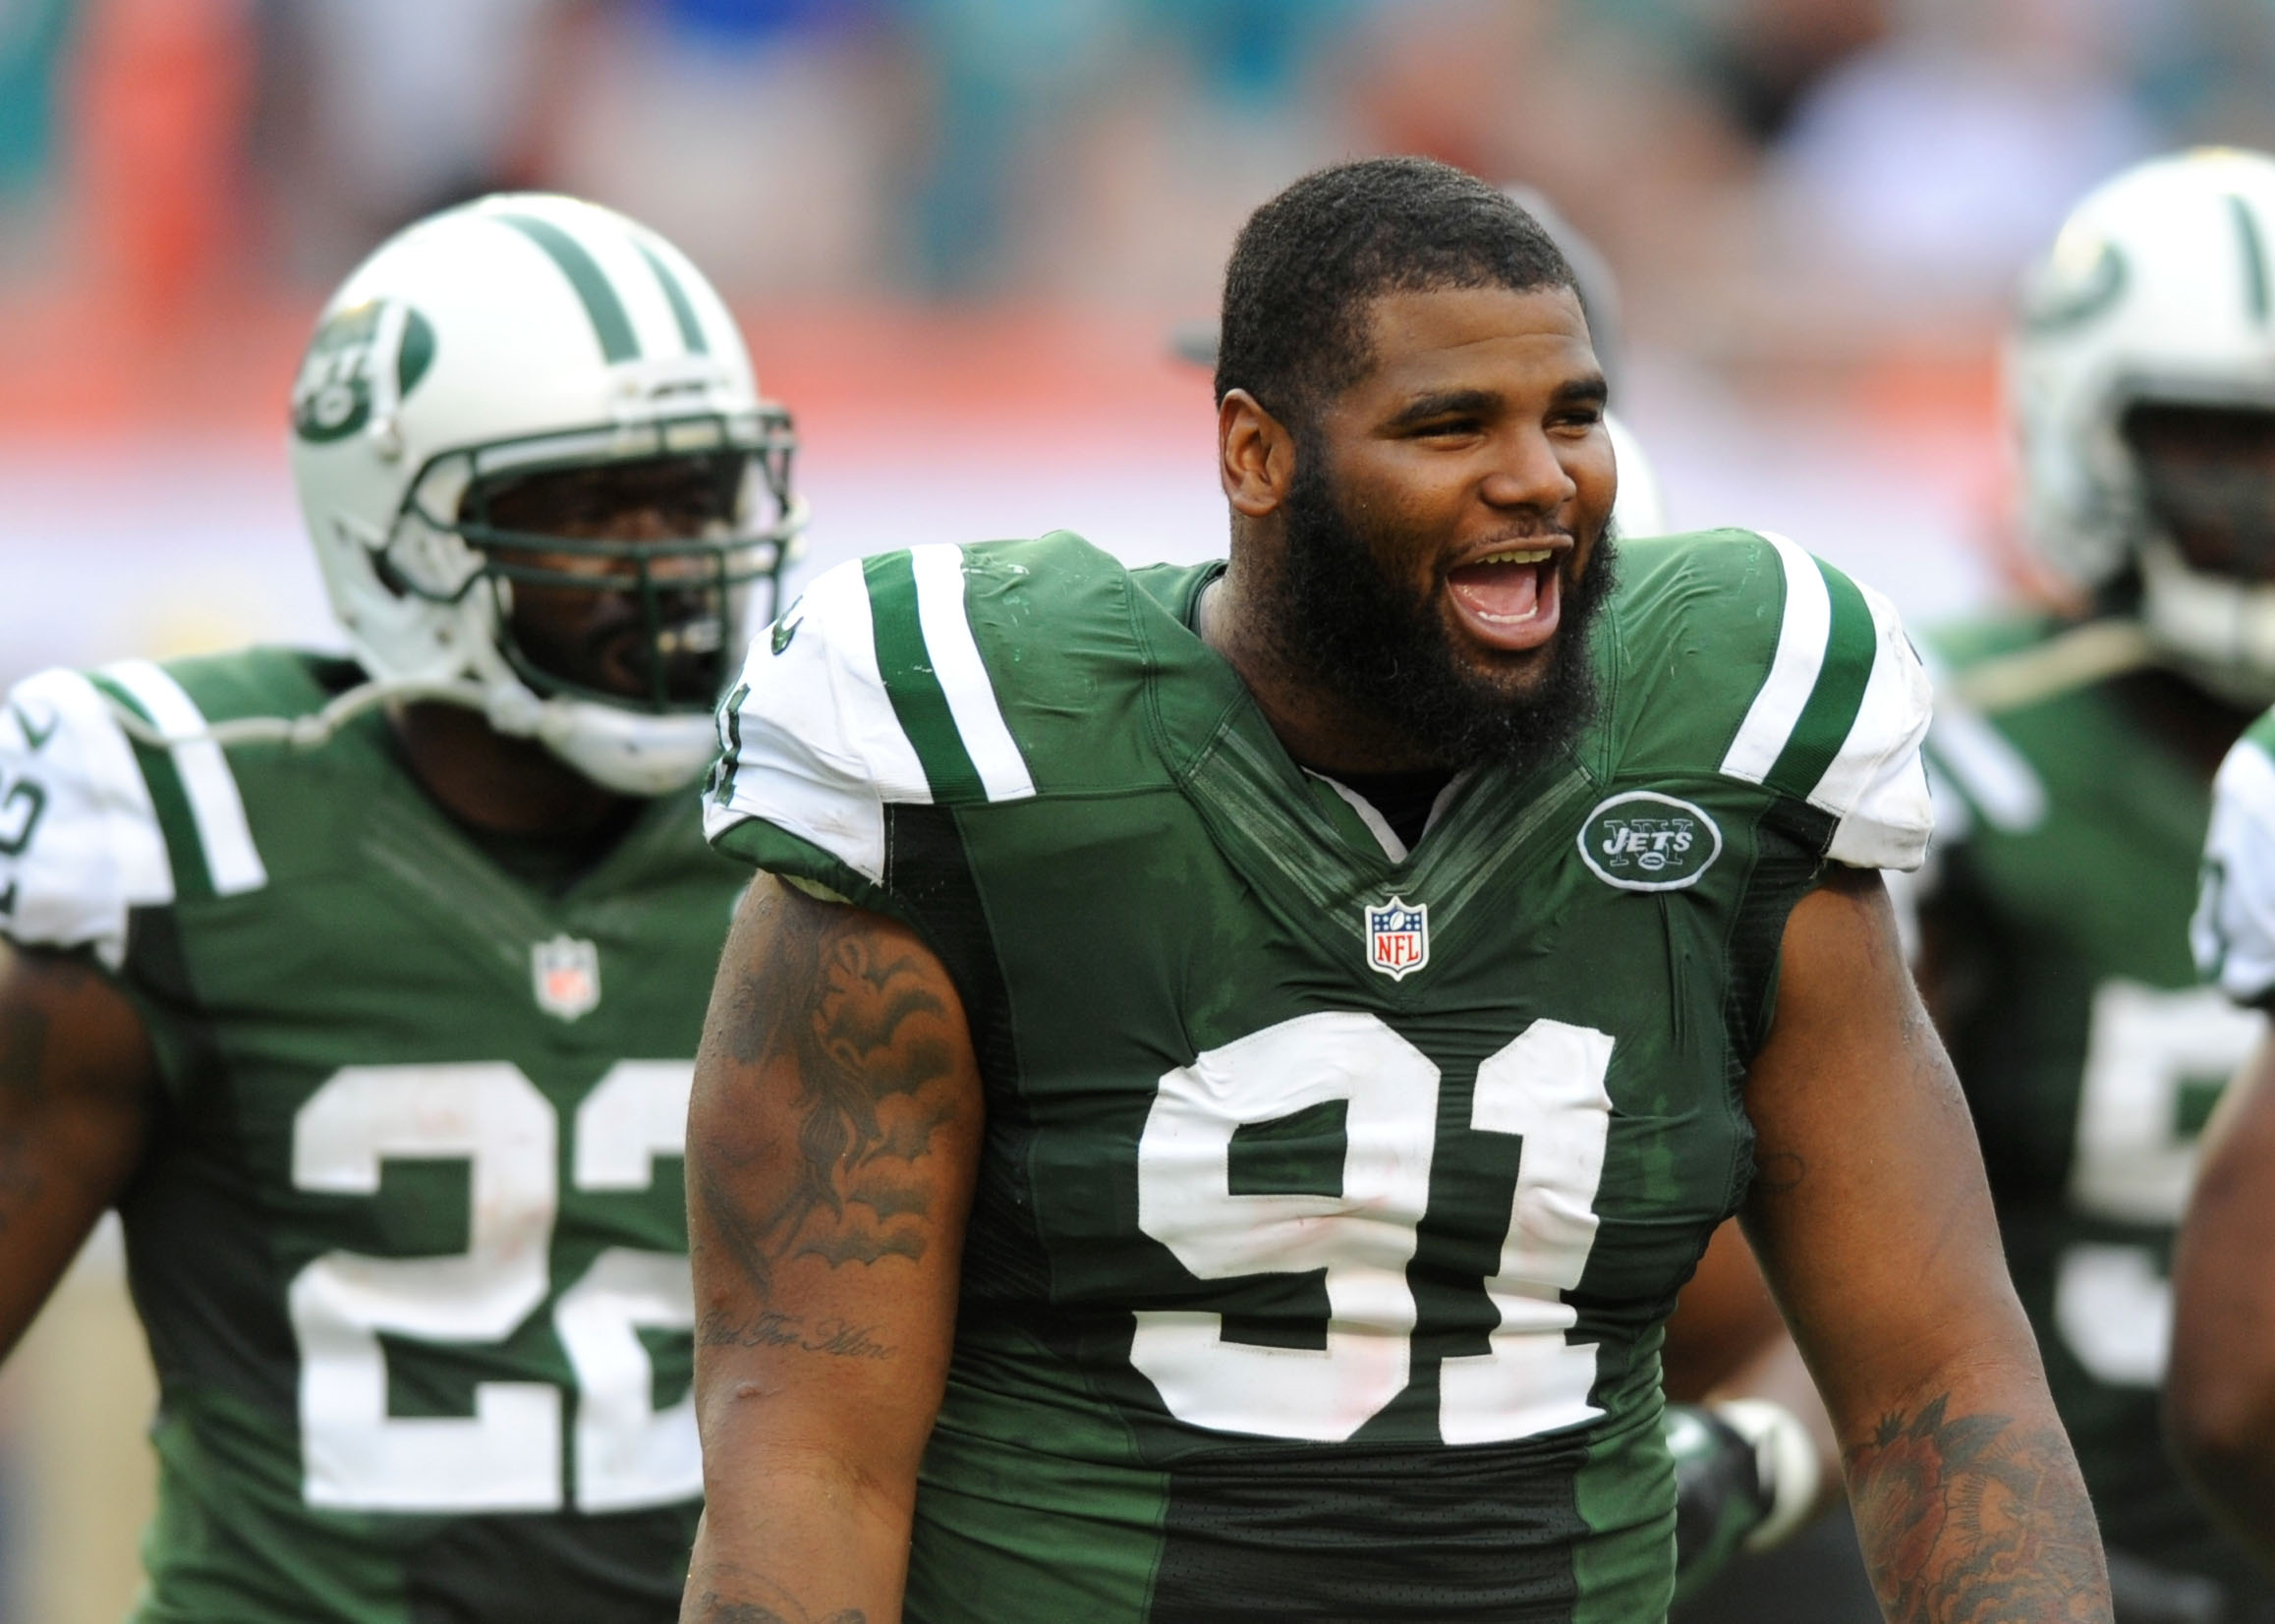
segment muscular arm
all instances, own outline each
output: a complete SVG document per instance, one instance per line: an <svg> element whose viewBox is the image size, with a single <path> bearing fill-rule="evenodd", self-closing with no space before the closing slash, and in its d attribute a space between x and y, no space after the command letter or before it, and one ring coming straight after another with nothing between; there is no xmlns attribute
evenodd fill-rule
<svg viewBox="0 0 2275 1624"><path fill-rule="evenodd" d="M697 1306L696 1398L704 1447L707 1505L681 1615L690 1624L886 1624L899 1616L918 1464L941 1395L953 1327L961 1244L984 1122L979 1076L959 1000L939 961L905 927L869 911L822 903L762 876L739 912L715 984L697 1065L687 1154L691 1248Z"/></svg>
<svg viewBox="0 0 2275 1624"><path fill-rule="evenodd" d="M18 949L0 940L0 1359L15 1347L94 1224L140 1163L157 1085L155 1062L142 1022L130 1002L98 973L75 958Z"/></svg>
<svg viewBox="0 0 2275 1624"><path fill-rule="evenodd" d="M2263 1045L2206 1132L2203 1162L2175 1252L2172 1348L2164 1398L2166 1428L2175 1455L2208 1508L2269 1569L2275 1572L2275 1286L2266 1261L2275 1243L2275 1042Z"/></svg>
<svg viewBox="0 0 2275 1624"><path fill-rule="evenodd" d="M1970 1121L1956 1080L1905 968L1890 906L1877 875L1841 870L1795 909L1785 933L1776 1023L1747 1082L1747 1105L1760 1141L1746 1226L1824 1396L1842 1444L1858 1532L1883 1608L1899 1624L2023 1624L2109 1620L2110 1604L2097 1530L2070 1445L2053 1409L2031 1332L2011 1288Z"/></svg>

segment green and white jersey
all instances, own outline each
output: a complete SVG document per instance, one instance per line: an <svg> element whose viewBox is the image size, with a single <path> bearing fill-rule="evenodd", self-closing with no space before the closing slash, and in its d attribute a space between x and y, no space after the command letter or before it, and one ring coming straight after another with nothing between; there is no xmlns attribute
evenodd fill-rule
<svg viewBox="0 0 2275 1624"><path fill-rule="evenodd" d="M1927 747L1941 812L1926 898L1948 1006L1938 1012L1977 1125L2013 1276L2041 1344L2053 1396L2072 1436L2108 1543L2154 1562L2218 1578L2254 1597L2269 1593L2211 1528L2164 1455L2157 1412L2171 1324L2170 1251L2195 1168L2198 1133L2221 1090L2256 1041L2263 1023L2196 981L2187 939L2210 802L2202 772L2143 721L2121 677L1989 715L1943 703ZM2062 629L2053 621L2014 618L1950 628L1934 646L1955 671L2035 649Z"/></svg>
<svg viewBox="0 0 2275 1624"><path fill-rule="evenodd" d="M728 706L707 826L722 849L909 922L956 977L985 1078L989 1118L949 1386L924 1469L908 1586L911 1620L1117 1624L1257 1617L1614 1621L1660 1617L1671 1596L1674 1484L1658 1422L1660 1325L1711 1231L1741 1200L1752 1165L1739 1083L1767 1029L1783 924L1826 862L1914 864L1926 841L1926 682L1887 604L1785 541L1730 532L1630 544L1596 638L1607 704L1573 749L1523 775L1489 765L1454 781L1411 853L1363 801L1291 762L1234 672L1188 629L1213 566L1136 572L1063 532L1031 541L899 551L828 572L756 645Z"/></svg>
<svg viewBox="0 0 2275 1624"><path fill-rule="evenodd" d="M145 1016L166 1087L148 1159L122 1202L132 1286L160 1377L160 1511L145 1540L147 1624L420 1624L672 1620L699 1507L700 1462L691 1402L691 1303L680 1167L692 1052L742 870L703 845L694 794L654 803L599 865L557 896L511 877L433 807L396 759L385 722L372 713L313 750L214 743L207 722L310 713L361 675L347 664L275 649L210 659L41 673L17 687L0 718L0 923L18 944L89 950ZM126 705L174 742L162 749L130 742L110 707Z"/></svg>
<svg viewBox="0 0 2275 1624"><path fill-rule="evenodd" d="M2217 774L2204 854L2198 911L2192 923L2192 941L2199 972L2238 1003L2264 1008L2275 995L2275 710L2261 716L2233 747Z"/></svg>

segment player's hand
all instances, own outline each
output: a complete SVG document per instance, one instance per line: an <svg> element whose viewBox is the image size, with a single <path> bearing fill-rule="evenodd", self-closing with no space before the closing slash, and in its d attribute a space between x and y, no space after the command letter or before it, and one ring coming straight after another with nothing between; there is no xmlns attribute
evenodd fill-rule
<svg viewBox="0 0 2275 1624"><path fill-rule="evenodd" d="M1744 1399L1710 1405L1669 1405L1661 1424L1677 1472L1677 1601L1684 1600L1708 1584L1737 1553L1769 1549L1800 1525L1815 1502L1819 1476L1813 1449L1800 1423L1781 1406L1764 1400Z"/></svg>

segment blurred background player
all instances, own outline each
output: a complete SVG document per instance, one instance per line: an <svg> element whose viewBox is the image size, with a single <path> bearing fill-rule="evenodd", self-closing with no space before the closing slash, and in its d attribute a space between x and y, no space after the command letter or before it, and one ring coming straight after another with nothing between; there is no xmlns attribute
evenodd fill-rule
<svg viewBox="0 0 2275 1624"><path fill-rule="evenodd" d="M2206 1127L2201 1167L2173 1258L2174 1310L2164 1417L2172 1450L2214 1517L2270 1572L2275 1572L2275 1272L2268 1265L2275 1249L2275 1043L2264 1043ZM2205 853L2200 908L2190 929L2198 968L2238 1004L2267 1012L2275 1001L2275 711L2255 722L2221 764Z"/></svg>
<svg viewBox="0 0 2275 1624"><path fill-rule="evenodd" d="M758 393L737 328L709 283L671 244L613 212L558 196L502 195L432 217L382 246L326 307L292 394L292 465L310 535L353 660L265 646L199 659L43 672L17 684L0 718L0 1350L14 1344L106 1204L123 1213L130 1277L160 1378L160 1495L142 1617L242 1624L419 1618L670 1620L699 1508L700 1460L689 1399L691 1304L678 1161L702 1004L741 875L703 847L691 786L715 748L709 715L750 616L763 620L803 513L789 491L790 421Z"/></svg>
<svg viewBox="0 0 2275 1624"><path fill-rule="evenodd" d="M1933 643L1946 666L1930 749L1939 794L1937 841L1920 912L1922 980L1975 1112L2017 1287L2038 1332L2051 1382L2102 1520L2121 1621L2275 1618L2275 1595L2204 1518L2166 1457L2155 1422L2172 1308L2167 1268L2205 1116L2263 1027L2195 981L2186 943L2214 768L2247 720L2275 691L2275 163L2252 152L2197 151L2133 167L2079 202L2028 279L2010 354L2027 538L2070 599L2066 612L2009 615L1947 628Z"/></svg>

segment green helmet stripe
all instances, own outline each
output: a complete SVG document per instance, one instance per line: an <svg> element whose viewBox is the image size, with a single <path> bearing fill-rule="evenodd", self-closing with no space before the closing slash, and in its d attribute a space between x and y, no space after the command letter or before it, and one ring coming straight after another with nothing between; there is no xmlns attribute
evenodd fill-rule
<svg viewBox="0 0 2275 1624"><path fill-rule="evenodd" d="M709 346L692 303L680 281L663 259L647 245L636 241L639 251L654 271L669 303L683 343L688 353L698 355L709 353Z"/></svg>
<svg viewBox="0 0 2275 1624"><path fill-rule="evenodd" d="M172 867L177 899L208 899L216 894L193 809L177 763L171 752L135 741L131 744L161 830ZM91 673L88 680L110 700L155 726L156 722L147 709L124 685L105 673Z"/></svg>
<svg viewBox="0 0 2275 1624"><path fill-rule="evenodd" d="M2242 247L2248 311L2255 322L2264 326L2269 316L2269 292L2266 256L2255 215L2247 201L2238 194L2230 193L2226 195Z"/></svg>
<svg viewBox="0 0 2275 1624"><path fill-rule="evenodd" d="M1766 786L1795 799L1806 800L1815 790L1840 752L1855 722L1872 672L1878 641L1872 616L1860 590L1843 573L1816 561L1830 600L1830 620L1823 662L1809 696L1780 755L1763 780Z"/></svg>
<svg viewBox="0 0 2275 1624"><path fill-rule="evenodd" d="M962 738L923 636L912 553L904 549L865 559L863 573L870 600L878 666L895 716L923 767L935 801L987 801L986 789Z"/></svg>
<svg viewBox="0 0 2275 1624"><path fill-rule="evenodd" d="M497 214L494 218L522 232L551 258L572 285L594 326L605 360L611 364L640 358L639 342L622 304L604 272L584 247L558 225L537 216L524 214Z"/></svg>

